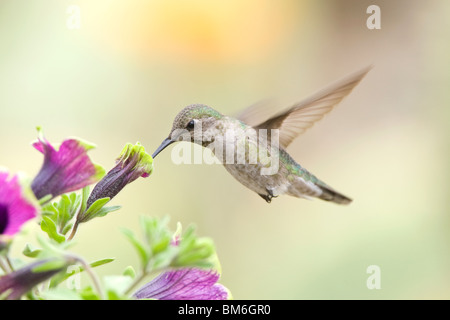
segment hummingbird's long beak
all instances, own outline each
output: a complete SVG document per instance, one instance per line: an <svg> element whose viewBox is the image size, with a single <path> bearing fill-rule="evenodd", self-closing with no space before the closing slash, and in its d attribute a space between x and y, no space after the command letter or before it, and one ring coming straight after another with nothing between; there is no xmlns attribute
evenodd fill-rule
<svg viewBox="0 0 450 320"><path fill-rule="evenodd" d="M169 138L166 138L156 150L151 157L154 158L163 150L168 146L173 143L175 142L175 141Z"/></svg>

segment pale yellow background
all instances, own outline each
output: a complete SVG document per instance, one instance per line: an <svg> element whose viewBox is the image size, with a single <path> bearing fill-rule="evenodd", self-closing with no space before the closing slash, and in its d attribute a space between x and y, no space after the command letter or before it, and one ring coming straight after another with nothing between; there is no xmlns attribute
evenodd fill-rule
<svg viewBox="0 0 450 320"><path fill-rule="evenodd" d="M127 186L111 203L124 206L121 211L81 226L74 251L90 260L115 256L115 263L96 269L100 275L119 273L128 265L138 266L138 259L120 231L121 227L138 230L138 215L170 216L173 230L177 221L198 226L198 234L214 238L223 271L221 282L229 288L236 299L380 299L450 298L449 170L450 66L450 4L447 0L419 1L353 1L189 0L121 1L85 0L33 1L5 0L0 3L0 164L14 172L24 171L32 178L40 168L42 156L29 145L36 136L35 125L41 125L48 139L56 143L69 136L77 136L97 144L97 149L90 152L92 159L109 169L125 143L140 141L151 154L169 132L174 117L181 108L192 103L205 103L226 114L233 114L245 107L264 98L281 98L288 105L342 76L371 64L375 67L348 98L323 120L295 141L288 150L297 161L326 182L354 199L350 206L341 206L317 200L310 201L287 197L276 198L270 205L239 184L219 165L176 165L171 162L171 146L156 159L154 175ZM381 6L381 30L368 30L366 9L371 3ZM81 30L67 29L67 8L73 4L79 5L81 12ZM366 284L370 264L381 267L381 290L369 290ZM35 241L32 231L20 242Z"/></svg>

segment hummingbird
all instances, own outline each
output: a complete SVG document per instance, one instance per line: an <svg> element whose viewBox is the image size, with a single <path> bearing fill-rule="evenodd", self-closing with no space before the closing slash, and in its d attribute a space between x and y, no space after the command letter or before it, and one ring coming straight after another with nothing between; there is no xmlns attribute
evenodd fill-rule
<svg viewBox="0 0 450 320"><path fill-rule="evenodd" d="M212 150L215 156L230 174L238 181L249 189L255 192L269 204L274 197L285 194L296 197L309 199L313 197L339 204L348 204L353 200L328 185L299 164L290 156L286 149L293 140L321 119L346 97L370 70L371 66L349 75L329 85L314 94L260 123L254 123L258 109L257 105L250 106L235 117L227 116L204 104L192 104L181 110L175 118L169 135L154 152L152 156L154 158L169 145L178 141L186 141L198 144ZM227 148L226 156L222 148ZM271 167L277 170L269 172ZM231 146L231 158L229 151ZM253 150L253 156L249 153Z"/></svg>

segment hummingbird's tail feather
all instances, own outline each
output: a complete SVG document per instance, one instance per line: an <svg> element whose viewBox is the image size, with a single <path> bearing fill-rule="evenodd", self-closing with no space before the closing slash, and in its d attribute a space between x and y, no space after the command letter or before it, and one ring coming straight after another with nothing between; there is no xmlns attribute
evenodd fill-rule
<svg viewBox="0 0 450 320"><path fill-rule="evenodd" d="M295 164L290 168L294 168L294 173L296 177L292 180L286 192L289 195L301 198L306 198L315 197L326 201L330 201L339 204L349 204L353 200L338 192L316 177L314 175L304 168L303 168L287 155L289 158L289 160ZM284 155L285 159L286 157L285 153Z"/></svg>
<svg viewBox="0 0 450 320"><path fill-rule="evenodd" d="M330 201L339 204L348 204L352 202L352 199L351 199L340 193L327 186L319 185L320 189L321 187L322 193L317 197L319 198L326 201Z"/></svg>
<svg viewBox="0 0 450 320"><path fill-rule="evenodd" d="M292 182L287 191L287 194L297 197L302 198L310 199L311 197L315 197L323 200L333 202L339 204L348 204L353 201L346 196L336 191L318 179L311 175L315 181L307 181L302 177L298 177ZM303 172L305 174L308 172L304 169Z"/></svg>

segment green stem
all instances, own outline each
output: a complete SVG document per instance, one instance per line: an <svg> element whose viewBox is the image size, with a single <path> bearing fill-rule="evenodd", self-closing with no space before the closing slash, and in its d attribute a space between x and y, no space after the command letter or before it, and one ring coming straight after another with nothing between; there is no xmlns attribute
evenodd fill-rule
<svg viewBox="0 0 450 320"><path fill-rule="evenodd" d="M11 262L11 261L8 256L5 256L5 259L12 273L14 270L14 268Z"/></svg>
<svg viewBox="0 0 450 320"><path fill-rule="evenodd" d="M151 270L146 270L146 268L144 268L140 275L134 279L133 283L130 286L125 292L125 294L130 295L135 289L143 279L152 274L164 271L165 268L159 268Z"/></svg>
<svg viewBox="0 0 450 320"><path fill-rule="evenodd" d="M89 193L89 186L83 188L82 199L82 203L80 207L76 216L74 225L73 225L71 233L67 239L67 241L68 241L72 240L76 233L79 225L82 212L84 213L86 209L86 205L87 197Z"/></svg>
<svg viewBox="0 0 450 320"><path fill-rule="evenodd" d="M4 272L6 274L11 272L10 267L9 269L8 264L3 261L2 256L0 256L0 267Z"/></svg>
<svg viewBox="0 0 450 320"><path fill-rule="evenodd" d="M78 228L79 222L78 224L78 220L76 220L72 228L72 229L71 233L67 239L67 241L68 241L72 240L76 233Z"/></svg>
<svg viewBox="0 0 450 320"><path fill-rule="evenodd" d="M145 270L142 272L141 272L140 276L136 277L133 282L130 286L125 292L126 295L130 295L134 290L137 285L147 276L147 271L146 273Z"/></svg>
<svg viewBox="0 0 450 320"><path fill-rule="evenodd" d="M104 297L100 282L97 276L89 264L85 262L82 258L77 256L78 255L71 254L66 255L71 258L80 263L91 279L92 282L94 287L98 294L101 300L104 300Z"/></svg>
<svg viewBox="0 0 450 320"><path fill-rule="evenodd" d="M82 260L83 261L80 261L84 267L86 271L90 277L97 292L101 300L104 300L103 292L100 285L100 282L97 276L90 266Z"/></svg>

